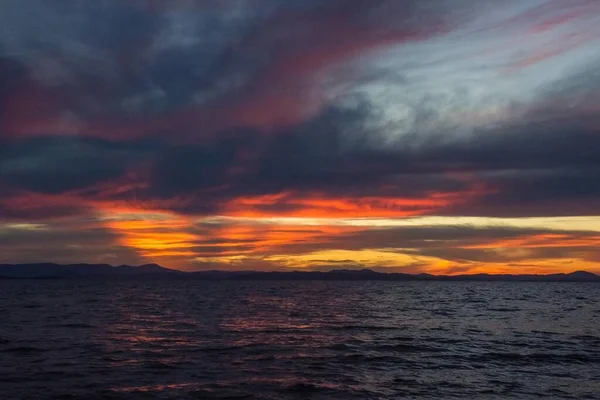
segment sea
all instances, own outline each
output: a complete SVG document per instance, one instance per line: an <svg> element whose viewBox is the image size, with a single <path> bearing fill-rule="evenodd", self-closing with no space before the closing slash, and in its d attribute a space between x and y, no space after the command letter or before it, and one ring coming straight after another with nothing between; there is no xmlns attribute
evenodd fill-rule
<svg viewBox="0 0 600 400"><path fill-rule="evenodd" d="M0 280L0 399L451 399L600 399L600 283L502 282L248 281L120 280Z"/></svg>

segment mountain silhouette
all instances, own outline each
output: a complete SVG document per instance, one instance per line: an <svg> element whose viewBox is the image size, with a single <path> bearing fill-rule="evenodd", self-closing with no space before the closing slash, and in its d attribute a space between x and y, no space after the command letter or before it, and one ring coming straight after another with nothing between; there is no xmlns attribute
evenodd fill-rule
<svg viewBox="0 0 600 400"><path fill-rule="evenodd" d="M149 264L138 266L130 266L124 265L116 266L112 266L108 264L73 264L63 265L52 263L36 263L34 264L0 264L0 276L7 278L58 278L81 277L131 277L147 275L155 275L182 274L183 272L162 267L156 264Z"/></svg>
<svg viewBox="0 0 600 400"><path fill-rule="evenodd" d="M577 271L567 274L563 273L543 275L528 274L520 275L507 274L497 275L488 274L448 275L389 273L378 272L368 269L355 270L307 271L283 271L271 272L249 271L221 271L217 270L193 272L187 272L165 268L157 264L147 264L139 266L130 266L126 265L114 266L107 264L73 264L63 265L52 263L38 263L34 264L0 264L0 278L10 279L21 278L130 278L134 279L150 277L213 280L293 280L301 281L316 280L363 281L375 280L382 281L535 281L600 282L600 276L586 271Z"/></svg>

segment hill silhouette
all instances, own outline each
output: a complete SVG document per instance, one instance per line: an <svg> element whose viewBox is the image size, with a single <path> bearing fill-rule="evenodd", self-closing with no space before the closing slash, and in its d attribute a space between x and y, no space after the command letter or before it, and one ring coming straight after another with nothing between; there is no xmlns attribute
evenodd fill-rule
<svg viewBox="0 0 600 400"><path fill-rule="evenodd" d="M126 265L114 266L107 264L72 264L64 265L52 263L37 263L35 264L0 264L0 278L8 279L47 278L67 279L72 278L146 278L150 277L210 280L291 280L304 281L308 280L379 281L535 281L600 282L600 276L586 271L543 275L527 274L503 274L499 275L487 274L445 275L390 273L377 272L369 269L355 270L308 271L283 271L271 272L249 271L209 271L187 272L165 268L157 264L147 264L139 266L130 266Z"/></svg>
<svg viewBox="0 0 600 400"><path fill-rule="evenodd" d="M64 265L52 263L37 263L33 264L0 264L0 277L11 278L63 278L86 277L138 277L146 275L157 275L182 274L183 272L162 267L156 264L149 264L138 266L130 266L126 265L114 266L107 264L70 264Z"/></svg>

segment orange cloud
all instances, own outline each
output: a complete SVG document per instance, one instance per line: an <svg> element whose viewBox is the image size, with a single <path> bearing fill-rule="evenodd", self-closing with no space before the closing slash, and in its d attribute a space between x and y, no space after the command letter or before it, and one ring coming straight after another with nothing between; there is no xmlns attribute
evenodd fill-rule
<svg viewBox="0 0 600 400"><path fill-rule="evenodd" d="M260 257L279 252L284 252L297 244L321 243L327 238L347 232L356 231L366 228L331 226L311 227L290 225L242 224L201 226L190 217L182 217L160 212L121 211L115 214L113 209L110 213L104 212L107 216L103 226L112 230L117 236L121 245L130 248L149 261L181 264L193 259L219 260L224 259L237 259L245 257Z"/></svg>
<svg viewBox="0 0 600 400"><path fill-rule="evenodd" d="M473 245L461 246L461 248L468 249L483 249L506 248L550 248L573 247L595 247L600 246L600 236L588 236L581 238L565 234L539 234L535 235L525 236L512 239L506 239Z"/></svg>
<svg viewBox="0 0 600 400"><path fill-rule="evenodd" d="M584 270L596 273L600 273L600 264L588 262L577 258L566 258L564 259L524 259L516 262L506 263L474 263L470 262L460 263L441 263L438 265L432 265L426 268L426 272L435 275L452 275L475 274L544 274L569 273L578 270Z"/></svg>
<svg viewBox="0 0 600 400"><path fill-rule="evenodd" d="M434 192L422 198L403 198L368 196L363 196L355 198L339 198L327 197L316 193L302 196L289 193L281 193L273 195L239 197L229 201L222 208L222 215L242 217L264 217L277 216L313 218L331 218L404 217L435 213L436 211L452 205L465 203L474 197L479 196L487 192L485 188L476 185L471 189L464 192Z"/></svg>

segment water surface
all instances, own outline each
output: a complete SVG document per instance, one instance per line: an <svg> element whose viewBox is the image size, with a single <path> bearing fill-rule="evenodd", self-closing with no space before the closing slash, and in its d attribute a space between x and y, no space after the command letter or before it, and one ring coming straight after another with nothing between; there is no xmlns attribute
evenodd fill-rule
<svg viewBox="0 0 600 400"><path fill-rule="evenodd" d="M249 282L40 280L12 281L0 281L0 399L181 399L453 399L537 399L541 396L559 399L600 399L600 284L588 283L417 282Z"/></svg>

